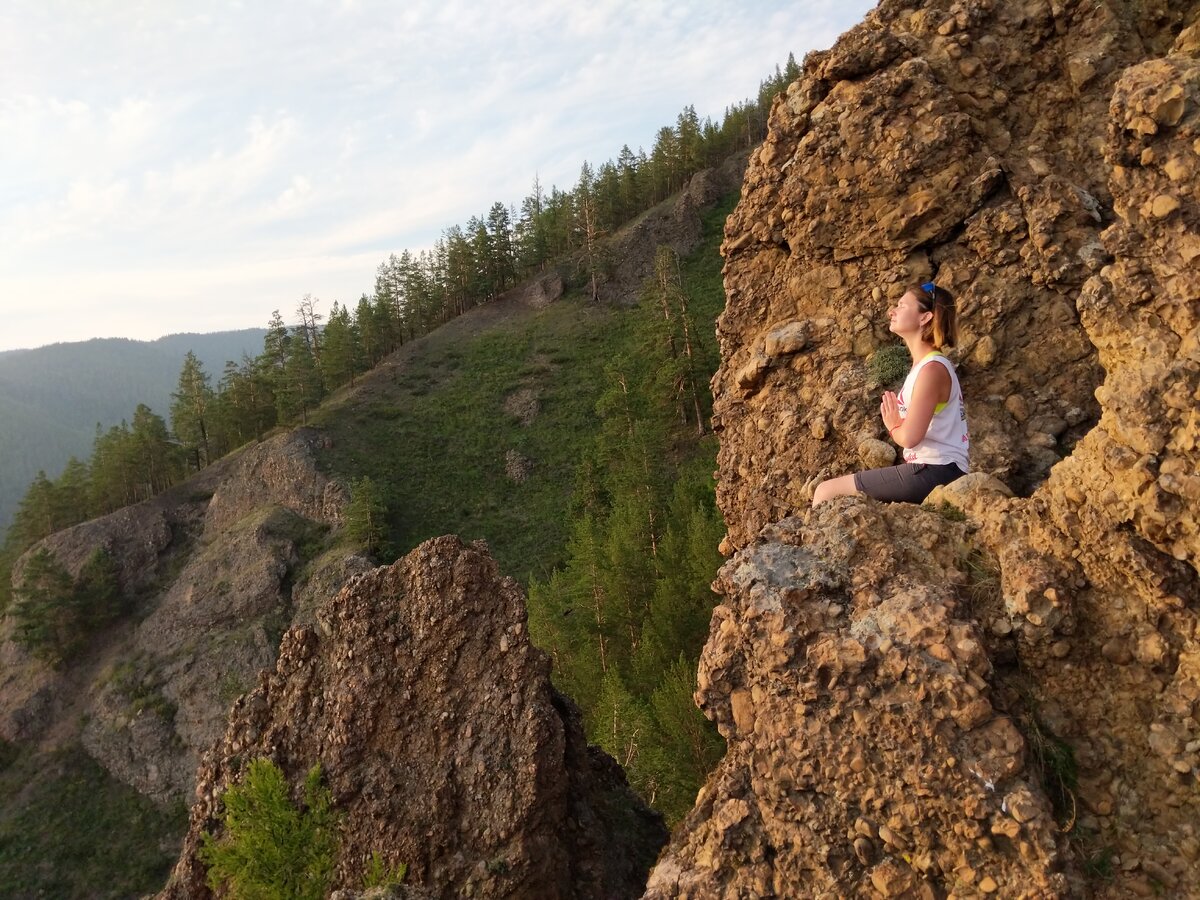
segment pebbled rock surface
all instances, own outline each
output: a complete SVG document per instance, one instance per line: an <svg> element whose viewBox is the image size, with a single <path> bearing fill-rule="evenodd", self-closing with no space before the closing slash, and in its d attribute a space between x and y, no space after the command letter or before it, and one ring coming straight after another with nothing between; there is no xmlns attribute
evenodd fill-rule
<svg viewBox="0 0 1200 900"><path fill-rule="evenodd" d="M1200 417L1200 12L1193 3L884 2L830 50L807 58L803 75L773 107L767 141L753 157L723 247L728 305L718 324L723 363L713 381L719 450L718 494L734 556L716 583L723 596L702 662L697 700L728 736L731 750L651 876L648 896L1190 896L1200 876ZM891 341L885 313L909 282L933 275L958 295L961 329L957 360L967 400L974 474L931 494L924 510L850 499L807 511L818 480L885 461L870 359ZM1049 742L1062 742L1079 768L1064 795L1055 799L1042 757ZM994 793L972 778L1011 753ZM978 690L977 718L962 715L966 685ZM1016 727L1004 742L989 737L1003 720Z"/></svg>
<svg viewBox="0 0 1200 900"><path fill-rule="evenodd" d="M296 627L286 634L275 670L261 674L258 686L235 705L224 737L202 762L184 852L161 898L209 897L203 865L195 858L202 831L219 832L220 797L251 757L270 757L296 783L319 762L342 819L335 888L356 889L372 850L390 865L407 862L409 883L433 897L628 897L640 894L649 865L667 835L659 817L636 801L615 761L585 743L578 710L550 686L548 657L528 642L523 595L515 581L500 576L485 547L445 536L425 543L397 563L354 578L317 612L315 627Z"/></svg>
<svg viewBox="0 0 1200 900"><path fill-rule="evenodd" d="M729 750L650 878L646 897L946 896L948 890L996 892L998 896L1057 893L1066 886L1058 829L1028 761L1026 742L1008 714L993 705L992 665L964 592L967 580L963 556L967 528L924 509L849 499L824 505L816 514L771 525L723 567L714 586L723 594L700 663L696 700L727 741Z"/></svg>
<svg viewBox="0 0 1200 900"><path fill-rule="evenodd" d="M726 223L726 309L717 326L724 361L713 381L714 423L721 435L719 495L733 548L742 546L764 526L806 505L818 480L856 468L858 446L868 439L887 440L868 363L879 349L897 341L887 330L887 311L910 282L933 276L958 296L961 328L957 358L971 421L973 463L1026 496L1097 420L1101 410L1094 393L1105 377L1100 351L1082 324L1079 297L1086 281L1112 260L1101 233L1116 217L1105 152L1113 88L1124 69L1169 50L1189 4L1046 3L1039 0L903 3L886 1L828 51L809 55L801 77L772 108L767 139L750 161L739 205ZM779 340L802 329L804 341Z"/></svg>

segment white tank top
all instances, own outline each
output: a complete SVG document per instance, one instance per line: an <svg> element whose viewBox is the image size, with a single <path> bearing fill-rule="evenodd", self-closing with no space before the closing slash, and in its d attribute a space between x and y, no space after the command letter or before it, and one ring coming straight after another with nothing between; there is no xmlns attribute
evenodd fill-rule
<svg viewBox="0 0 1200 900"><path fill-rule="evenodd" d="M950 375L951 389L948 401L937 404L924 438L916 446L904 449L903 457L906 463L944 464L955 463L965 474L968 470L969 437L961 390L954 367L948 359L939 352L933 351L912 367L898 396L898 406L902 417L907 417L907 404L912 395L921 369L929 363L935 361L945 366Z"/></svg>

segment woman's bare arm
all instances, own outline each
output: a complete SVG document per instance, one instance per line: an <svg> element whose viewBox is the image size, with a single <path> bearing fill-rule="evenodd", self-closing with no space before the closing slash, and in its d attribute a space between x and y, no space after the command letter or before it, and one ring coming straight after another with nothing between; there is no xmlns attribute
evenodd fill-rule
<svg viewBox="0 0 1200 900"><path fill-rule="evenodd" d="M941 363L932 363L924 366L917 377L912 396L907 405L907 414L901 425L890 432L892 439L902 447L909 448L916 446L924 439L938 403L948 402L952 383L948 370Z"/></svg>

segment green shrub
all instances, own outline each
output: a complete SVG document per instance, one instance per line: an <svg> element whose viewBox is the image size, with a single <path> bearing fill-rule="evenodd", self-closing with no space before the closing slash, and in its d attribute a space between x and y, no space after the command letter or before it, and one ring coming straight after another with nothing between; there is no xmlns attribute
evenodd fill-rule
<svg viewBox="0 0 1200 900"><path fill-rule="evenodd" d="M911 367L911 358L906 346L902 344L891 344L880 348L871 356L868 362L868 370L871 378L875 385L880 386L890 385L902 379L908 372Z"/></svg>
<svg viewBox="0 0 1200 900"><path fill-rule="evenodd" d="M281 769L270 760L259 758L249 762L243 782L228 789L223 797L225 833L218 839L205 832L199 858L208 866L208 882L211 888L242 900L322 900L331 882L337 841L336 822L329 790L322 786L320 765L312 767L305 780L303 805L298 809L290 800L287 782Z"/></svg>
<svg viewBox="0 0 1200 900"><path fill-rule="evenodd" d="M373 851L364 872L363 883L364 890L372 888L384 888L401 885L407 873L407 864L401 863L394 866L388 866L378 851Z"/></svg>
<svg viewBox="0 0 1200 900"><path fill-rule="evenodd" d="M967 517L963 510L951 503L943 500L938 506L932 508L946 520L956 522L965 522Z"/></svg>
<svg viewBox="0 0 1200 900"><path fill-rule="evenodd" d="M50 551L42 547L32 555L25 567L20 585L15 589L12 613L16 624L15 640L32 653L50 664L55 665L76 653L92 631L109 624L128 612L129 605L120 587L116 562L107 551L98 548L86 561L77 578L73 579Z"/></svg>

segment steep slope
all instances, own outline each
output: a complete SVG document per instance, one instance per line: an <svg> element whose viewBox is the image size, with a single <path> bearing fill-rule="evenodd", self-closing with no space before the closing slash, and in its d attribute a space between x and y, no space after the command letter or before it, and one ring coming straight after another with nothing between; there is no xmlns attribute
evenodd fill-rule
<svg viewBox="0 0 1200 900"><path fill-rule="evenodd" d="M652 875L650 896L820 896L855 889L884 896L1186 895L1200 878L1197 637L1200 572L1195 481L1200 390L1197 169L1200 152L1200 29L1194 4L885 2L829 51L806 59L803 76L773 108L768 138L752 162L723 247L729 305L719 324L723 364L713 383L721 441L719 494L735 555L717 582L723 594L703 661L697 698L725 733L731 751ZM958 354L972 436L973 474L929 498L966 528L919 510L848 498L809 512L806 508L819 478L892 462L867 361L885 343L887 308L910 283L933 276L958 296L963 339Z"/></svg>
<svg viewBox="0 0 1200 900"><path fill-rule="evenodd" d="M55 669L12 642L13 619L6 617L0 655L0 736L9 741L58 747L81 739L91 755L120 780L159 800L182 799L190 793L199 753L220 734L229 702L251 684L258 670L274 661L279 635L294 616L299 599L291 590L297 571L320 543L322 531L338 521L345 491L316 470L313 457L316 434L303 430L284 434L206 469L191 481L154 499L55 534L41 544L74 576L97 548L104 548L115 560L122 592L141 599L141 619L97 638L88 654ZM334 555L326 564L352 572L359 562ZM27 555L14 573L14 584L21 581Z"/></svg>
<svg viewBox="0 0 1200 900"><path fill-rule="evenodd" d="M340 532L351 479L369 474L388 491L394 546L406 550L428 537L454 529L491 540L503 567L522 577L548 570L561 555L572 474L593 426L603 367L621 342L634 340L626 321L629 293L613 293L612 304L594 305L563 294L562 276L551 272L411 343L348 389L340 391L310 418L311 426L250 445L155 499L51 536L28 554L13 574L18 584L32 552L45 548L74 576L100 548L115 558L121 590L134 606L133 616L89 637L85 650L55 669L14 643L11 616L0 623L0 739L0 770L10 749L21 758L1 787L0 837L38 815L42 798L79 773L104 782L96 797L127 796L127 784L165 810L192 799L198 759L223 733L230 704L275 664L281 635L293 624L311 623L351 576L371 569ZM94 844L65 827L76 807L68 805L30 842L9 845L13 871L36 892L59 891L77 873L46 874L45 858L76 858ZM700 235L703 215L716 197L714 185L730 185L742 172L735 162L725 175L704 173L694 188L645 215L635 227L686 250ZM565 700L558 713L569 746L568 777L607 780L605 758L587 750ZM629 237L618 234L629 267L645 266L656 250ZM513 452L525 458L528 476L520 484L505 475L505 460ZM89 858L76 872L101 873L121 860ZM115 815L151 820L145 806L115 805ZM18 774L37 782L36 792L22 789ZM650 862L634 855L639 880ZM10 860L0 851L0 872Z"/></svg>

